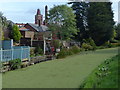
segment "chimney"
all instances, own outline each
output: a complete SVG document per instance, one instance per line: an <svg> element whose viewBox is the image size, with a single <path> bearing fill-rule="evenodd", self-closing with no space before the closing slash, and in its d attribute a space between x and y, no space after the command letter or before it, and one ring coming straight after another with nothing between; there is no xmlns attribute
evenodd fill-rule
<svg viewBox="0 0 120 90"><path fill-rule="evenodd" d="M37 12L35 16L35 24L38 24L39 27L42 23L43 19L43 17L40 12L40 9L37 9Z"/></svg>
<svg viewBox="0 0 120 90"><path fill-rule="evenodd" d="M41 26L41 23L39 19L38 21L38 25Z"/></svg>
<svg viewBox="0 0 120 90"><path fill-rule="evenodd" d="M41 13L40 14L40 9L37 9L37 14L35 15L40 15Z"/></svg>
<svg viewBox="0 0 120 90"><path fill-rule="evenodd" d="M46 4L45 9L45 25L47 25L48 19L47 15L48 17L48 6Z"/></svg>

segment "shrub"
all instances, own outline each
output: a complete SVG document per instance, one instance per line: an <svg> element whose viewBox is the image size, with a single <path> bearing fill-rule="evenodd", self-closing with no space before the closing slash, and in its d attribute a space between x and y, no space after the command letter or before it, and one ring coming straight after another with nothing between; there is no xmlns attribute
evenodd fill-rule
<svg viewBox="0 0 120 90"><path fill-rule="evenodd" d="M118 43L111 43L113 47L115 47L120 46L120 45L119 41Z"/></svg>
<svg viewBox="0 0 120 90"><path fill-rule="evenodd" d="M106 42L105 42L104 46L107 48L115 47L119 45L115 43L111 43L108 41Z"/></svg>
<svg viewBox="0 0 120 90"><path fill-rule="evenodd" d="M28 63L25 62L21 64L21 68L24 68L28 66Z"/></svg>
<svg viewBox="0 0 120 90"><path fill-rule="evenodd" d="M64 58L68 55L68 51L69 52L67 48L63 48L59 53L57 56L58 59L63 58Z"/></svg>
<svg viewBox="0 0 120 90"><path fill-rule="evenodd" d="M107 47L104 46L99 46L95 48L99 49L103 49Z"/></svg>
<svg viewBox="0 0 120 90"><path fill-rule="evenodd" d="M43 51L39 46L35 48L35 54L38 55L43 55Z"/></svg>
<svg viewBox="0 0 120 90"><path fill-rule="evenodd" d="M33 56L35 55L35 48L31 47L33 48L30 48L30 55Z"/></svg>
<svg viewBox="0 0 120 90"><path fill-rule="evenodd" d="M90 45L86 43L84 43L83 42L82 47L85 51L89 50L93 50L93 47Z"/></svg>
<svg viewBox="0 0 120 90"><path fill-rule="evenodd" d="M13 70L17 69L21 67L21 60L19 59L16 59L9 61L10 69Z"/></svg>
<svg viewBox="0 0 120 90"><path fill-rule="evenodd" d="M90 44L93 48L94 51L96 49L96 45L93 39L91 38L89 38L89 42Z"/></svg>
<svg viewBox="0 0 120 90"><path fill-rule="evenodd" d="M82 49L80 49L76 44L74 47L73 45L70 49L64 48L59 52L61 53L58 53L57 58L65 58L67 56L79 53Z"/></svg>
<svg viewBox="0 0 120 90"><path fill-rule="evenodd" d="M69 52L71 52L75 54L79 53L80 52L80 48L76 45L74 46L72 46L69 50Z"/></svg>
<svg viewBox="0 0 120 90"><path fill-rule="evenodd" d="M91 37L87 39L83 39L83 42L89 45L85 45L86 49L87 47L91 48L92 46L92 49L87 49L90 50L95 50L96 49L96 45L93 39Z"/></svg>
<svg viewBox="0 0 120 90"><path fill-rule="evenodd" d="M55 48L55 49L60 48L61 45L60 40L53 40L52 43Z"/></svg>

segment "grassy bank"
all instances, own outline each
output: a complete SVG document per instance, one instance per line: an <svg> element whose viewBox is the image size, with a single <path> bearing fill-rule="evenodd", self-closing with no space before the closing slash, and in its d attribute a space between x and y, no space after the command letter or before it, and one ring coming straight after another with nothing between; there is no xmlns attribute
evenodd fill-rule
<svg viewBox="0 0 120 90"><path fill-rule="evenodd" d="M117 54L118 52L118 48L111 48L109 49L99 50L91 52L84 53L71 56L68 57L64 59L61 59L44 62L31 66L30 66L26 68L20 69L13 71L7 72L3 74L3 88L79 88L81 84L88 75L99 65L106 59L110 58Z"/></svg>
<svg viewBox="0 0 120 90"><path fill-rule="evenodd" d="M112 59L108 59L106 60L94 70L93 71L86 79L81 85L80 88L118 88L118 60L120 60L120 54L116 56L111 58Z"/></svg>

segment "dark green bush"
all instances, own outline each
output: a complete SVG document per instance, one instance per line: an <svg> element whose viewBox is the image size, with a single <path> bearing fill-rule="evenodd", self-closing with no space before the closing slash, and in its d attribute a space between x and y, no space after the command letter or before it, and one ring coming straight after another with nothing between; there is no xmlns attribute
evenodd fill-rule
<svg viewBox="0 0 120 90"><path fill-rule="evenodd" d="M111 43L108 41L109 42L104 42L106 43L102 46L105 46L107 48L115 47L119 46L119 43Z"/></svg>
<svg viewBox="0 0 120 90"><path fill-rule="evenodd" d="M12 70L19 69L21 66L21 60L19 59L13 59L15 60L10 60L9 63L11 71Z"/></svg>
<svg viewBox="0 0 120 90"><path fill-rule="evenodd" d="M38 55L43 55L43 51L39 46L35 48L35 54Z"/></svg>

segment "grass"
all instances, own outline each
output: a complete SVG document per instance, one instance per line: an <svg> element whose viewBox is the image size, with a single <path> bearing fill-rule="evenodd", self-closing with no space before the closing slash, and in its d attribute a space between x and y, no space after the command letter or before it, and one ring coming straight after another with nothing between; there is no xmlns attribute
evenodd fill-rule
<svg viewBox="0 0 120 90"><path fill-rule="evenodd" d="M111 48L109 49L99 50L92 52L83 53L76 55L70 56L64 59L61 59L50 61L40 63L26 68L20 69L13 71L7 72L1 76L3 76L3 88L79 88L81 84L88 75L99 65L106 59L110 58L117 54L118 52L118 48Z"/></svg>
<svg viewBox="0 0 120 90"><path fill-rule="evenodd" d="M120 58L120 54L116 56L111 58L112 59L108 59L106 60L94 70L93 71L86 79L81 85L80 88L118 88L118 61ZM104 70L105 69L107 70Z"/></svg>

